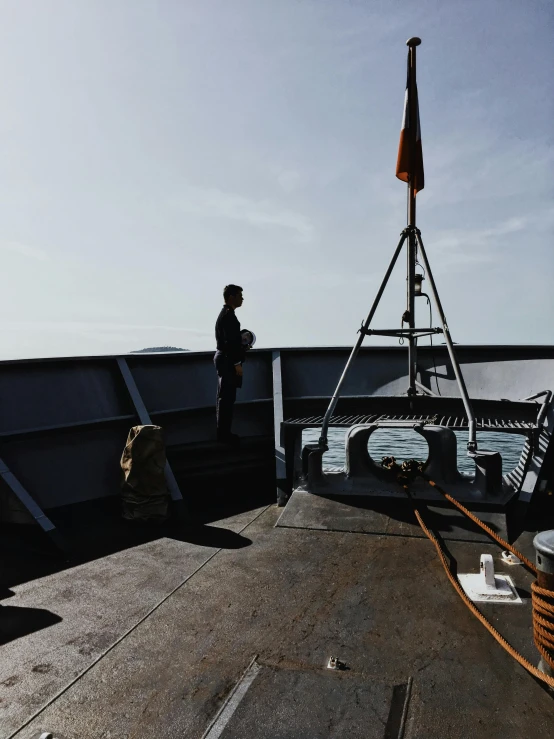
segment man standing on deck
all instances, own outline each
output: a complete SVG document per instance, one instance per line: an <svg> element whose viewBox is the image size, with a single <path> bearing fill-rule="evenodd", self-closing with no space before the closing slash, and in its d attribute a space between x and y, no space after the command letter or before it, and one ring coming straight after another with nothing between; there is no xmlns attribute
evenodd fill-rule
<svg viewBox="0 0 554 739"><path fill-rule="evenodd" d="M217 441L225 443L236 444L240 441L238 436L231 433L233 407L236 397L236 388L242 386L242 364L245 355L241 333L240 324L235 314L235 310L243 305L242 287L232 284L226 286L223 291L224 305L217 319L215 327L215 334L217 345L217 350L214 356L214 362L218 377L218 386L216 406L217 430Z"/></svg>

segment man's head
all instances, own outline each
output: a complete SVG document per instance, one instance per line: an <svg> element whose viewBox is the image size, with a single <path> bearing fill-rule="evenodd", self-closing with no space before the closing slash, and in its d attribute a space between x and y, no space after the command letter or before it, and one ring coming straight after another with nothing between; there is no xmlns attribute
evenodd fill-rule
<svg viewBox="0 0 554 739"><path fill-rule="evenodd" d="M243 303L242 287L236 285L230 284L225 287L223 293L224 300L226 304L230 307L234 309L240 307Z"/></svg>

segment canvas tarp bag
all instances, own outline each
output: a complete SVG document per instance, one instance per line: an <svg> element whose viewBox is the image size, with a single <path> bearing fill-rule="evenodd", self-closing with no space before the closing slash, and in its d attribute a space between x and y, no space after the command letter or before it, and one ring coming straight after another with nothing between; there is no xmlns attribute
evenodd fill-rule
<svg viewBox="0 0 554 739"><path fill-rule="evenodd" d="M141 425L130 429L120 463L123 472L122 491L122 513L124 518L128 520L156 522L167 519L170 498L165 478L166 453L161 427L153 425Z"/></svg>

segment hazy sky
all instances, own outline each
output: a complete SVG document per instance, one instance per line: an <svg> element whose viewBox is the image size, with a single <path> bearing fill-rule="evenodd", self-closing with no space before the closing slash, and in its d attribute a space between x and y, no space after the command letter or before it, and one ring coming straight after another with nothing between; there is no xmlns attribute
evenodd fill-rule
<svg viewBox="0 0 554 739"><path fill-rule="evenodd" d="M0 170L1 358L117 353L165 343L195 350L213 349L213 326L226 282L242 284L246 300L238 318L258 334L258 346L351 345L367 312L405 224L405 185L394 177L405 84L406 38L419 34L418 79L426 187L418 196L418 220L454 340L466 343L554 343L554 88L552 83L554 10L551 0L419 0L415 2L361 0L0 0ZM374 322L374 328L398 327L405 305L405 264L402 260ZM419 325L427 325L429 311L423 299L417 303Z"/></svg>

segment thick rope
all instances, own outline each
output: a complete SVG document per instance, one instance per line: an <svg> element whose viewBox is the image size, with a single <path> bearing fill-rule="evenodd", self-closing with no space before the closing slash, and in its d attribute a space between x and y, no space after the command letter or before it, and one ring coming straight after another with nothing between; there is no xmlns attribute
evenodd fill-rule
<svg viewBox="0 0 554 739"><path fill-rule="evenodd" d="M554 591L539 587L535 581L531 586L532 590L533 622L534 641L536 646L546 663L554 670Z"/></svg>
<svg viewBox="0 0 554 739"><path fill-rule="evenodd" d="M518 652L498 631L479 610L467 595L452 570L440 541L426 525L420 513L418 503L409 491L409 483L419 475L423 478L499 544L519 558L527 569L536 575L538 570L532 562L515 549L461 504L449 495L435 483L423 474L423 464L412 459L399 466L394 457L383 457L382 466L392 471L398 471L397 479L414 506L414 513L424 533L434 545L447 576L457 593L469 609L503 648L522 666L531 674L554 689L554 677L547 675L536 667ZM533 624L535 645L547 664L554 669L554 658L550 650L554 650L554 591L539 587L536 581L532 585Z"/></svg>
<svg viewBox="0 0 554 739"><path fill-rule="evenodd" d="M424 475L421 475L425 480L465 515L475 523L505 549L509 551L521 560L525 567L536 576L537 572L536 566L520 552L502 538L476 516L441 488L435 482Z"/></svg>

